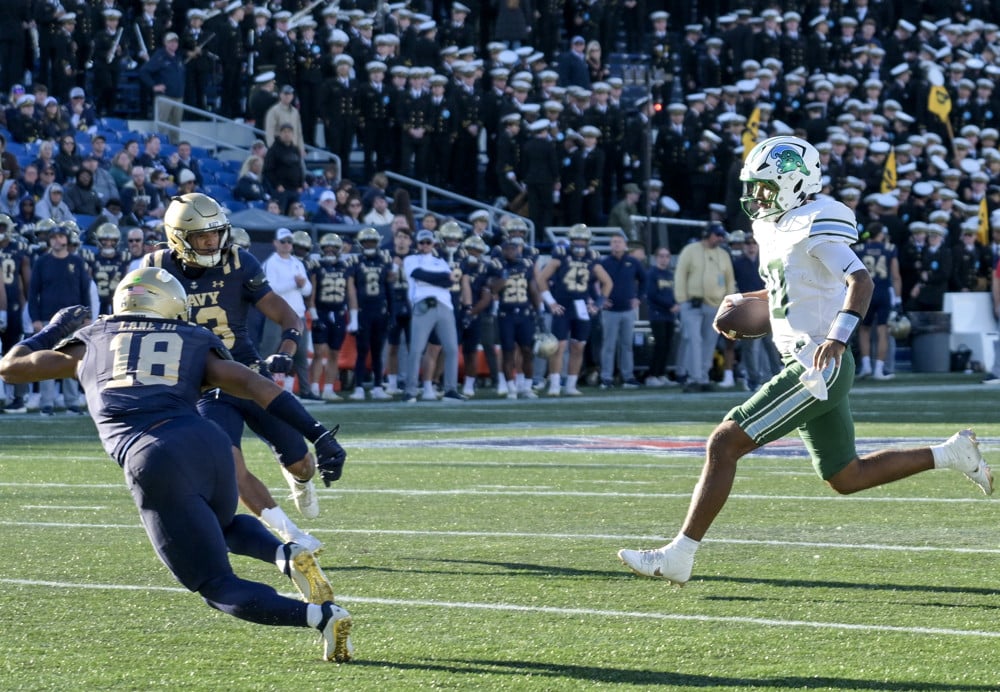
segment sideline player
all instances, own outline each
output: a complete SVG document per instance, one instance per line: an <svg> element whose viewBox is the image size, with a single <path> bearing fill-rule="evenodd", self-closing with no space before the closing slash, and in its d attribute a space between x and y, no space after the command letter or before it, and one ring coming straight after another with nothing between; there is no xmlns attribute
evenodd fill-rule
<svg viewBox="0 0 1000 692"><path fill-rule="evenodd" d="M178 278L187 292L191 310L191 321L208 328L220 338L238 362L251 367L260 367L261 357L247 329L246 318L251 305L283 328L282 339L277 352L265 361L267 371L289 374L301 332L300 320L290 306L271 290L260 264L252 254L231 244L229 221L216 201L204 194L190 193L173 199L163 216L168 248L143 256L143 266L162 267ZM277 504L264 484L247 469L241 448L244 422L275 451L297 507L306 518L318 517L319 505L312 479L316 465L300 434L282 421L275 419L254 402L214 390L206 393L199 402L199 411L226 431L232 441L240 498L248 509L285 540L298 543L313 551L321 548L322 542L298 528Z"/></svg>
<svg viewBox="0 0 1000 692"><path fill-rule="evenodd" d="M854 360L848 344L872 298L873 282L867 269L850 247L859 240L854 213L843 204L828 198L813 198L821 189L820 155L812 145L797 137L772 137L756 145L746 158L740 176L745 191L740 203L753 222L753 233L758 242L767 287L759 292L726 296L720 310L751 296L770 300L772 336L786 367L741 405L731 410L707 439L705 464L680 532L670 544L654 550L620 550L618 556L633 572L683 585L690 577L697 548L730 494L739 458L798 429L819 475L838 493L851 494L936 468L952 468L962 472L989 496L994 482L972 430L962 430L941 444L922 448L881 450L859 457L855 447L854 430L848 395L854 379Z"/></svg>
<svg viewBox="0 0 1000 692"><path fill-rule="evenodd" d="M201 595L210 606L235 617L260 624L317 628L322 633L327 660L349 660L351 616L333 602L333 590L311 552L294 542L282 543L250 515L236 514L237 492L229 439L217 425L199 415L196 407L203 385L220 387L234 395L251 398L262 408L314 442L325 482L339 479L346 456L334 435L311 417L291 394L231 358L219 338L204 328L187 323L187 297L179 281L164 270L147 268L130 272L116 288L112 314L70 335L90 316L86 306L63 308L40 332L17 345L0 363L0 373L10 382L79 377L104 448L121 466L148 536L158 556L183 586ZM227 551L276 564L300 589L309 603L282 597L271 586L238 578L232 571Z"/></svg>

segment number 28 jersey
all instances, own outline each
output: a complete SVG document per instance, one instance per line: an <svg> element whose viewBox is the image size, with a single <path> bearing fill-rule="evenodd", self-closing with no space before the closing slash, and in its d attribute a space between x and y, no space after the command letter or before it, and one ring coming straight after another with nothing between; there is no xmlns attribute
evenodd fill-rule
<svg viewBox="0 0 1000 692"><path fill-rule="evenodd" d="M248 365L260 360L260 355L247 329L247 311L272 290L258 260L248 252L234 246L224 256L220 265L209 268L185 268L169 249L154 252L143 257L143 265L166 269L181 282L187 293L191 321L208 329L220 338L235 360Z"/></svg>
<svg viewBox="0 0 1000 692"><path fill-rule="evenodd" d="M773 341L781 353L790 353L805 334L818 342L824 340L834 319L843 306L846 290L846 274L832 271L812 253L820 244L834 242L851 246L859 240L854 212L840 202L827 198L822 198L790 210L774 221L758 220L753 223L753 232L760 249L760 272L767 288Z"/></svg>

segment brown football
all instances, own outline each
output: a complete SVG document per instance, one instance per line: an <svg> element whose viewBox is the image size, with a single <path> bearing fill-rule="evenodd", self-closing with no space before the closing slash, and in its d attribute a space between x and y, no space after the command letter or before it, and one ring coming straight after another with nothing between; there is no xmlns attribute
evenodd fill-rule
<svg viewBox="0 0 1000 692"><path fill-rule="evenodd" d="M760 338L770 333L769 309L767 300L761 298L747 297L740 303L717 313L713 325L717 332L730 339L753 339Z"/></svg>

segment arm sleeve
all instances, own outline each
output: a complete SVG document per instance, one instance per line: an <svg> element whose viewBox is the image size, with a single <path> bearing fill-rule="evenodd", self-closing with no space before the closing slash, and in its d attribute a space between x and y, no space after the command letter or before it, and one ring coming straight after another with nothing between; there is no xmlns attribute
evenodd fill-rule
<svg viewBox="0 0 1000 692"><path fill-rule="evenodd" d="M845 282L848 275L865 268L861 260L846 243L838 242L820 242L810 249L809 254L823 264L833 276L841 276Z"/></svg>

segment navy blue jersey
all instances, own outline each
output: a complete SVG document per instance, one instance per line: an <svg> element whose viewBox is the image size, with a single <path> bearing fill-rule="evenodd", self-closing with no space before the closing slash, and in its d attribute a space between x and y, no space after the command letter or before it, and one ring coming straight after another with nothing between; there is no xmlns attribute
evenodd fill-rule
<svg viewBox="0 0 1000 692"><path fill-rule="evenodd" d="M102 308L110 306L114 292L121 279L127 271L128 264L120 253L116 252L112 257L106 257L98 253L89 263L91 275L97 286L98 294Z"/></svg>
<svg viewBox="0 0 1000 692"><path fill-rule="evenodd" d="M69 255L62 259L50 254L39 256L33 265L29 291L29 313L33 321L46 322L61 308L77 305L90 305L90 276L84 260L76 255Z"/></svg>
<svg viewBox="0 0 1000 692"><path fill-rule="evenodd" d="M401 271L402 263L406 256L410 254L416 254L412 250L405 254L401 254L392 249L390 255L396 268L394 278L390 283L390 299L392 314L397 317L404 317L410 315L409 294L409 285L405 274ZM394 263L397 257L399 260L399 264Z"/></svg>
<svg viewBox="0 0 1000 692"><path fill-rule="evenodd" d="M601 262L599 252L588 247L581 256L576 256L565 246L555 246L552 252L552 259L560 262L559 266L549 280L549 289L557 302L564 306L569 306L576 300L584 300L590 297L590 286L594 279L593 272L593 267Z"/></svg>
<svg viewBox="0 0 1000 692"><path fill-rule="evenodd" d="M325 257L310 269L310 277L314 285L315 307L319 313L333 312L339 315L345 313L347 302L347 277L350 271L350 260L343 257L332 258Z"/></svg>
<svg viewBox="0 0 1000 692"><path fill-rule="evenodd" d="M489 281L497 276L495 265L485 257L476 257L469 255L463 260L461 270L463 274L470 277L472 303L474 304L478 301L484 287L488 287Z"/></svg>
<svg viewBox="0 0 1000 692"><path fill-rule="evenodd" d="M499 296L499 304L500 310L505 310L532 307L531 296L529 286L534 280L534 266L531 260L522 257L508 262L502 258L494 261L494 267L495 275L505 279L506 283Z"/></svg>
<svg viewBox="0 0 1000 692"><path fill-rule="evenodd" d="M0 247L0 271L6 291L8 311L18 311L23 304L21 277L21 269L27 253L26 249L19 244L12 241L7 243L6 247Z"/></svg>
<svg viewBox="0 0 1000 692"><path fill-rule="evenodd" d="M461 303L461 281L463 274L463 261L467 255L466 251L460 247L445 247L436 254L447 261L451 272L452 283L449 289L451 294L452 304L457 310Z"/></svg>
<svg viewBox="0 0 1000 692"><path fill-rule="evenodd" d="M891 262L897 255L897 250L890 242L874 241L867 241L858 253L861 260L869 272L874 283L873 296L879 298L888 297L892 285Z"/></svg>
<svg viewBox="0 0 1000 692"><path fill-rule="evenodd" d="M369 311L374 314L388 309L390 290L389 275L396 269L388 252L384 250L378 250L374 256L368 256L361 254L357 256L350 270L350 274L354 279L359 309L363 311Z"/></svg>
<svg viewBox="0 0 1000 692"><path fill-rule="evenodd" d="M272 290L258 260L248 252L234 246L224 256L220 265L206 269L198 267L185 267L169 249L157 251L144 257L142 266L163 267L179 279L187 292L191 321L209 329L220 338L235 360L248 365L260 360L259 352L247 329L247 314L250 306L257 303Z"/></svg>
<svg viewBox="0 0 1000 692"><path fill-rule="evenodd" d="M212 350L225 359L228 355L219 338L204 328L177 320L109 316L79 330L68 343L81 342L86 346L86 353L77 367L77 375L85 391L89 409L105 449L119 464L123 464L131 441L151 426L169 419L181 417L200 418L195 406L200 397L208 354Z"/></svg>

